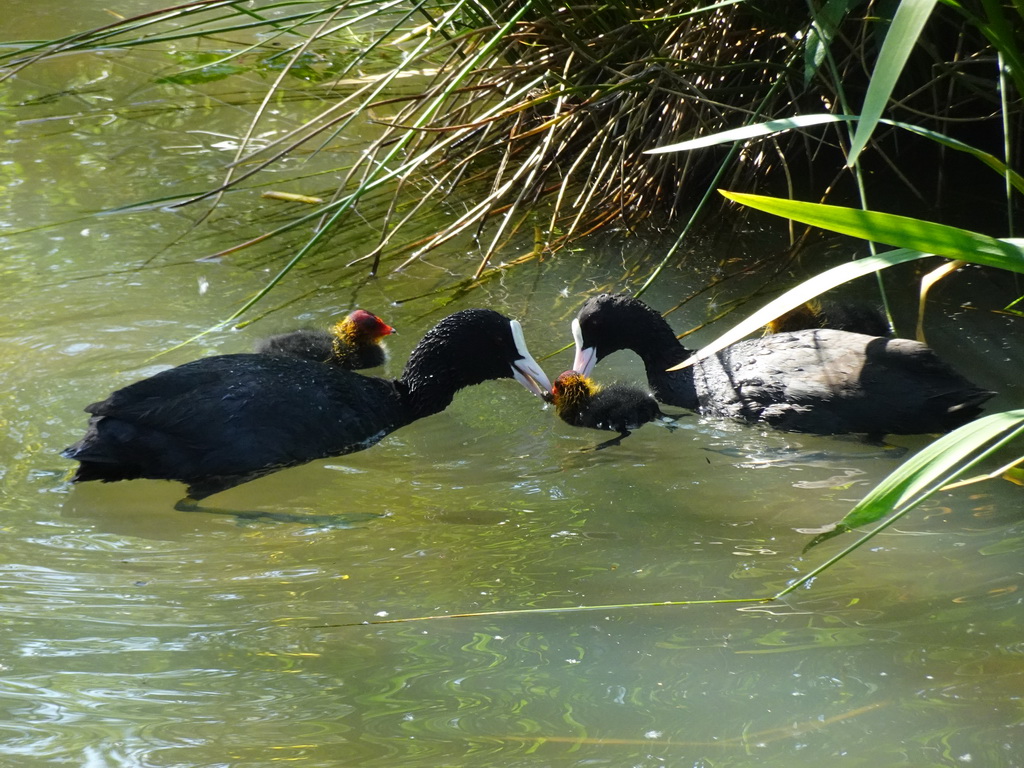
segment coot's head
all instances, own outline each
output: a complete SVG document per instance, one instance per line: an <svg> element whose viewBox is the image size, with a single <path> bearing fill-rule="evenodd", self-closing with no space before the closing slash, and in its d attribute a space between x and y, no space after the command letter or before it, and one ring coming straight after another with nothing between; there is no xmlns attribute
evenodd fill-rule
<svg viewBox="0 0 1024 768"><path fill-rule="evenodd" d="M492 310L476 308L459 311L443 319L422 338L410 355L402 379L411 389L426 388L435 382L452 391L493 379L513 378L532 393L542 398L551 387L549 379L528 351L520 323Z"/></svg>
<svg viewBox="0 0 1024 768"><path fill-rule="evenodd" d="M589 378L574 370L562 372L554 381L551 388L551 401L554 405L557 413L564 418L565 414L585 409L591 399L598 389L598 385L592 382Z"/></svg>
<svg viewBox="0 0 1024 768"><path fill-rule="evenodd" d="M354 344L365 342L375 343L385 336L394 333L394 329L374 314L362 309L356 309L332 327L332 334L343 343Z"/></svg>
<svg viewBox="0 0 1024 768"><path fill-rule="evenodd" d="M622 294L602 294L589 299L572 322L572 332L576 347L573 369L586 377L598 361L618 350L631 349L642 355L648 350L668 346L678 346L675 336L662 316L639 300Z"/></svg>

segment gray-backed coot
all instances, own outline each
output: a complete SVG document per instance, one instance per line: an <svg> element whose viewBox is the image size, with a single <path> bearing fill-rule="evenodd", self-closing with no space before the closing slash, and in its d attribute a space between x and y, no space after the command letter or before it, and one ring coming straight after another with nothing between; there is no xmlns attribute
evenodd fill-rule
<svg viewBox="0 0 1024 768"><path fill-rule="evenodd" d="M335 324L329 330L303 329L275 335L261 340L255 345L254 352L260 354L270 354L301 358L354 370L382 366L386 360L386 353L380 342L383 337L394 333L394 329L374 314L362 309L357 309Z"/></svg>
<svg viewBox="0 0 1024 768"><path fill-rule="evenodd" d="M643 359L650 387L659 401L696 411L703 415L768 425L779 429L820 434L865 433L877 439L887 434L918 434L948 431L974 418L993 393L974 385L937 357L929 347L911 340L883 338L829 329L815 329L771 335L739 342L689 367L678 371L667 371L693 354L680 344L666 320L642 302L624 295L601 294L588 300L572 323L576 352L573 368L586 376L600 359L620 349L631 349Z"/></svg>
<svg viewBox="0 0 1024 768"><path fill-rule="evenodd" d="M355 372L294 357L259 354L222 355L189 362L117 390L106 399L85 408L92 415L84 438L64 451L63 456L80 461L74 481L112 481L143 478L178 480L188 485L188 495L175 506L190 511L203 498L273 472L324 457L342 455L366 449L404 425L446 409L459 389L493 379L512 378L541 398L550 390L550 382L528 351L518 322L488 309L467 309L446 317L429 331L414 349L400 379L367 377Z"/></svg>

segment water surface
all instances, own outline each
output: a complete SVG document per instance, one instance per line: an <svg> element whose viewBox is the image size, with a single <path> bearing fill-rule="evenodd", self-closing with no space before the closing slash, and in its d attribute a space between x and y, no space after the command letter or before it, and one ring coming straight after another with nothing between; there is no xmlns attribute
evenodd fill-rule
<svg viewBox="0 0 1024 768"><path fill-rule="evenodd" d="M274 292L260 321L241 330L219 330L175 349L230 314L278 269L303 234L213 262L196 260L260 233L288 212L254 190L233 194L211 220L193 230L199 208L96 215L98 211L201 189L218 179L264 83L256 74L184 89L157 81L176 64L161 50L68 57L25 70L4 94L3 318L0 322L0 460L5 532L0 577L0 763L12 765L165 766L482 766L1019 765L1024 750L1020 487L998 480L938 495L900 524L781 603L620 608L622 604L760 597L772 594L834 553L844 539L803 556L800 529L836 520L899 462L892 453L854 440L785 435L685 416L675 432L649 425L610 451L585 452L605 436L567 427L511 381L491 382L460 394L450 410L401 430L371 450L282 472L217 496L219 506L255 513L245 516L175 512L181 485L151 481L70 487L60 450L82 435L85 405L134 380L205 354L246 351L258 336L304 325L322 325L356 305L372 309L399 329L385 373L396 376L417 339L443 315L467 306L490 306L521 319L533 351L553 376L570 364L568 321L588 295L604 287L635 288L637 255L665 244L610 236L580 252L518 267L459 296L443 288L472 270L481 255L465 242L403 272L369 280L362 268L343 268L372 242L373 227L355 228ZM1014 293L1003 277L970 270L937 295L928 325L932 345L979 383L1001 391L992 409L1021 407L1019 321L989 310ZM741 249L781 250L781 243L755 232L748 242L708 234L646 296L660 310L702 287ZM33 27L38 4L14 2L9 35L27 38L106 21L98 4L75 4L78 20L58 15ZM670 316L679 331L704 322L739 284ZM297 99L268 118L266 133L289 130L318 106L313 97ZM377 623L383 620L583 605L613 608ZM619 353L598 369L604 379L639 377L635 358ZM303 173L297 162L279 176L292 191L322 192L330 180L287 181ZM312 170L345 165L341 155L310 160ZM928 443L917 437L892 441L911 452Z"/></svg>

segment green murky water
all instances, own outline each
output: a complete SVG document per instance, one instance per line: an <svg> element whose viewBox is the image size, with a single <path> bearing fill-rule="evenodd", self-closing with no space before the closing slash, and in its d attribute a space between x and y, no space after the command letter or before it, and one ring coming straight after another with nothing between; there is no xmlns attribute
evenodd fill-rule
<svg viewBox="0 0 1024 768"><path fill-rule="evenodd" d="M894 529L777 606L708 605L372 623L381 620L457 613L769 596L836 550L799 554L806 539L793 529L836 520L898 462L874 448L853 441L774 434L686 417L677 431L647 426L614 450L585 453L602 435L568 428L512 382L492 382L462 393L448 411L402 430L367 452L292 469L222 494L219 505L265 513L253 519L172 511L182 487L153 481L69 487L59 450L81 435L86 404L139 377L208 353L246 351L258 335L327 321L356 304L378 312L401 331L391 342L393 376L420 335L444 314L466 306L493 306L521 319L536 357L569 342L568 321L589 292L619 280L645 244L614 239L578 254L520 267L445 305L448 294L400 304L470 271L480 254L452 251L376 281L342 265L359 254L373 227L338 241L328 258L293 274L265 306L273 312L246 330L219 332L153 359L225 317L265 283L295 242L253 248L216 263L195 261L280 222L284 204L259 198L260 189L233 194L213 220L192 232L198 209L91 215L99 210L203 188L220 175L264 82L254 74L187 89L156 81L175 66L161 50L142 50L130 55L68 56L23 72L3 94L2 318L0 322L0 465L4 530L0 579L0 764L15 766L538 766L1014 766L1024 752L1021 489L1002 480L939 495ZM956 290L973 299L1009 290L977 272L939 298L932 320L933 344L982 384L1001 390L995 408L1021 406L1019 325L1011 318L959 308ZM107 21L99 5L77 3L78 20L35 3L13 2L8 36L38 37ZM711 238L648 296L659 309L700 287L729 253ZM269 116L265 132L286 131L318 107L314 99L296 99ZM621 354L598 369L603 378L638 376L635 359ZM693 303L672 318L680 330L703 320L708 305ZM544 362L552 376L569 365L569 351ZM316 158L312 169L343 164L336 158Z"/></svg>

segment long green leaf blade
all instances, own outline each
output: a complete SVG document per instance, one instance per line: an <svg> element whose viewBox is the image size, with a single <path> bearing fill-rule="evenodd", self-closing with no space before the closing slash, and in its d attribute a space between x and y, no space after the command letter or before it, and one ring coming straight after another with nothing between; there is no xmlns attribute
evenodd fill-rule
<svg viewBox="0 0 1024 768"><path fill-rule="evenodd" d="M818 113L774 120L744 126L673 144L646 150L644 154L660 154L699 149L724 143L749 140L799 128L845 121L857 120L855 116Z"/></svg>
<svg viewBox="0 0 1024 768"><path fill-rule="evenodd" d="M895 510L903 508L910 502L918 503L921 499L914 499L953 480L988 453L983 453L973 461L967 461L985 446L1003 436L1016 437L1024 428L1024 408L990 415L969 423L938 439L899 467L877 486L839 522L850 529L873 522Z"/></svg>
<svg viewBox="0 0 1024 768"><path fill-rule="evenodd" d="M756 209L840 233L888 244L1012 271L1024 274L1024 241L1013 239L997 239L981 233L903 216L844 207L795 201L771 197L722 191L724 197Z"/></svg>
<svg viewBox="0 0 1024 768"><path fill-rule="evenodd" d="M777 316L840 284L887 267L936 254L1024 273L1024 240L1016 239L1001 240L970 231L910 218L869 211L723 191L724 197L753 208L845 234L899 246L910 246L837 266L789 290L701 349L673 370L688 367L752 333Z"/></svg>
<svg viewBox="0 0 1024 768"><path fill-rule="evenodd" d="M695 150L726 143L756 139L791 130L842 122L851 122L860 119L854 115L815 113L768 121L719 132L645 151L645 154L659 154ZM881 119L880 123L911 132L951 148L971 155L1009 181L1018 192L1024 193L1024 177L1010 168L1001 160L990 153L936 131L904 122Z"/></svg>
<svg viewBox="0 0 1024 768"><path fill-rule="evenodd" d="M852 166L872 135L907 60L917 40L935 5L938 0L901 0L880 52L861 110L861 118L850 147L848 164Z"/></svg>
<svg viewBox="0 0 1024 768"><path fill-rule="evenodd" d="M843 20L854 4L853 0L827 0L819 11L814 12L813 7L809 4L812 14L813 24L806 38L804 56L804 85L809 85L826 57L829 48Z"/></svg>
<svg viewBox="0 0 1024 768"><path fill-rule="evenodd" d="M873 489L839 522L817 529L809 529L802 532L819 534L804 547L804 552L832 538L892 514L890 518L872 533L868 538L894 522L948 483L954 480L993 453L1024 434L1024 408L990 415L967 424L937 440L898 468Z"/></svg>

